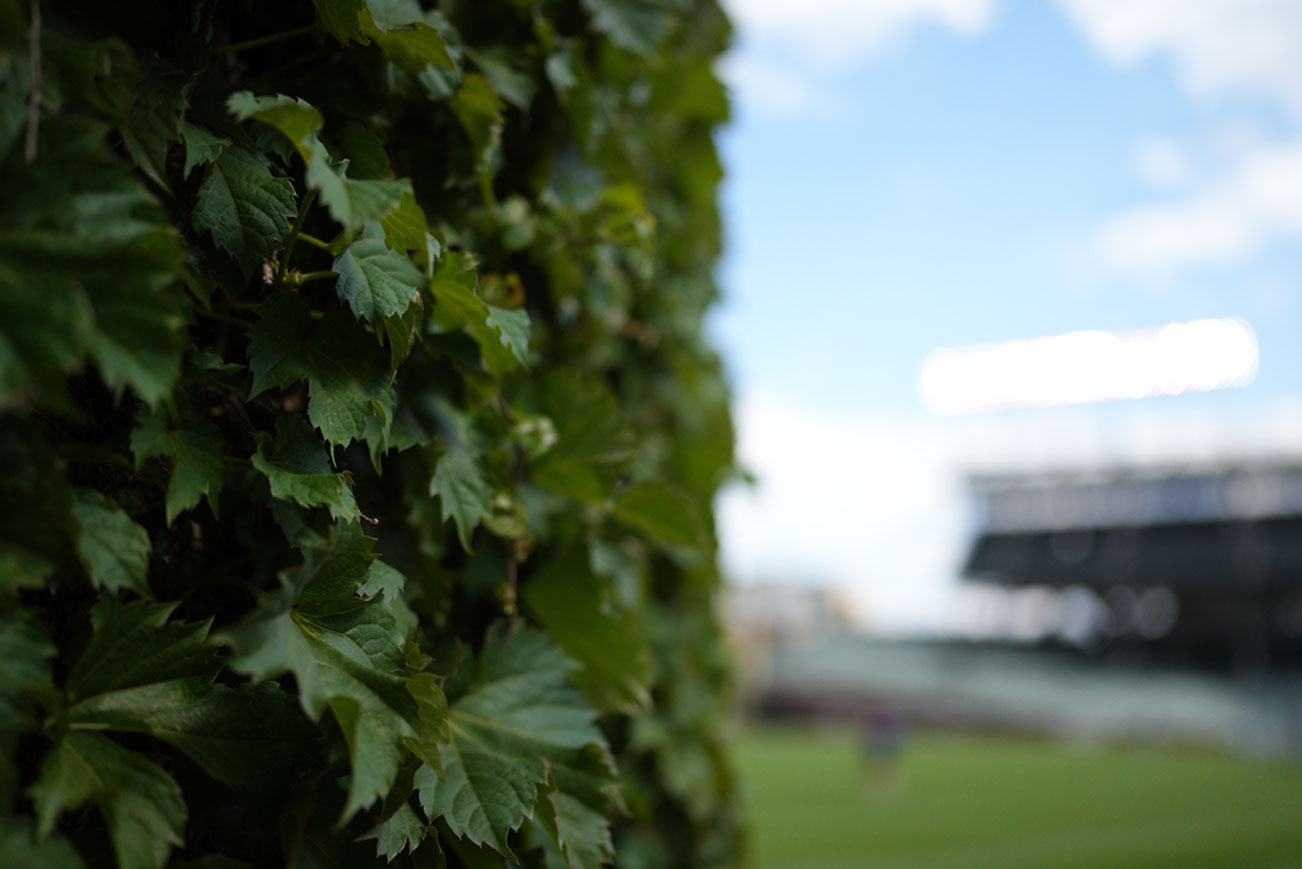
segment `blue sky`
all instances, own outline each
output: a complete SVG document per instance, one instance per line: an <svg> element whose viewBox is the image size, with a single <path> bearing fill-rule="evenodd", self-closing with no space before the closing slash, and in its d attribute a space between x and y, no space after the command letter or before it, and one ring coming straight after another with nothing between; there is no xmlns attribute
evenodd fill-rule
<svg viewBox="0 0 1302 869"><path fill-rule="evenodd" d="M868 621L887 628L932 627L952 586L965 526L960 475L976 467L1201 458L1238 450L1280 451L1302 436L1302 299L1302 57L1302 4L1282 0L1064 0L1060 3L976 0L732 0L737 45L720 67L734 94L734 121L719 139L728 178L722 192L728 244L719 272L725 298L710 322L735 388L742 457L762 479L757 489L727 493L720 503L725 563L736 580L792 579L844 585ZM933 420L915 396L917 368L929 350L1088 329L1127 329L1229 315L1251 322L1260 342L1260 375L1246 389L1050 411L1022 411L958 420Z"/></svg>

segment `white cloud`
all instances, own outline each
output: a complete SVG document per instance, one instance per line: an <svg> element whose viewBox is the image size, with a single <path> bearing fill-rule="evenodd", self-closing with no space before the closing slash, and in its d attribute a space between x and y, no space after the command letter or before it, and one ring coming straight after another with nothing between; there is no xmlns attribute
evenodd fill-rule
<svg viewBox="0 0 1302 869"><path fill-rule="evenodd" d="M1096 49L1111 63L1125 67L1155 54L1169 55L1181 84L1195 96L1235 92L1267 95L1302 115L1302 21L1302 4L1293 0L1058 0Z"/></svg>
<svg viewBox="0 0 1302 869"><path fill-rule="evenodd" d="M1095 233L1092 248L1095 260L1106 269L1134 273L1165 273L1184 266L1234 263L1251 257L1276 240L1302 240L1302 143L1259 147L1243 156L1232 172L1222 178L1202 184L1196 192L1177 201L1137 206L1108 219Z"/></svg>
<svg viewBox="0 0 1302 869"><path fill-rule="evenodd" d="M1183 198L1137 205L1106 220L1094 234L1089 250L1093 262L1104 270L1141 276L1168 276L1182 267L1231 264L1248 260L1274 242L1302 240L1302 146L1298 140L1265 142L1238 126L1225 141L1202 142L1188 148L1158 139L1140 143L1136 151L1136 173L1151 186L1189 191ZM1294 122L1302 120L1302 3L1297 0L1058 0L1093 47L1112 65L1124 68L1155 56L1169 60L1178 83L1194 99L1260 100L1280 106ZM1189 154L1201 151L1211 160L1192 161Z"/></svg>
<svg viewBox="0 0 1302 869"><path fill-rule="evenodd" d="M720 495L716 510L725 574L739 584L770 581L840 587L854 604L859 624L887 632L945 630L960 586L957 581L972 526L964 480L966 473L1030 473L1057 470L1174 465L1302 456L1302 400L1282 401L1251 413L1227 414L1206 406L1145 403L1112 407L1112 411L1080 407L951 419L889 419L829 411L784 396L752 392L735 402L739 458L760 479L756 487L732 486Z"/></svg>
<svg viewBox="0 0 1302 869"><path fill-rule="evenodd" d="M1151 186L1164 189L1178 188L1184 186L1191 180L1193 168L1186 150L1170 139L1152 137L1143 140L1136 146L1133 157L1135 169L1140 178Z"/></svg>
<svg viewBox="0 0 1302 869"><path fill-rule="evenodd" d="M915 27L931 23L965 35L977 35L986 29L991 16L992 0L806 0L794 3L789 0L724 0L739 33L739 46L721 63L720 74L744 102L770 114L787 115L809 110L827 102L828 80L834 73L861 65L892 45Z"/></svg>
<svg viewBox="0 0 1302 869"><path fill-rule="evenodd" d="M745 102L759 107L770 114L790 115L812 108L819 99L817 86L806 77L780 64L768 63L755 54L734 51L722 58L717 71L721 79Z"/></svg>
<svg viewBox="0 0 1302 869"><path fill-rule="evenodd" d="M726 5L744 38L775 42L813 64L825 66L843 66L857 64L879 51L912 26L926 22L933 22L963 34L975 34L984 30L990 18L991 0L817 0L792 1L788 0L726 0Z"/></svg>
<svg viewBox="0 0 1302 869"><path fill-rule="evenodd" d="M834 585L844 587L863 617L880 625L918 627L936 614L958 566L962 504L958 479L947 465L936 430L927 421L893 422L832 412L779 396L761 394L745 396L735 406L739 458L760 480L753 488L734 486L720 497L717 513L725 567L730 577L741 582L777 581Z"/></svg>

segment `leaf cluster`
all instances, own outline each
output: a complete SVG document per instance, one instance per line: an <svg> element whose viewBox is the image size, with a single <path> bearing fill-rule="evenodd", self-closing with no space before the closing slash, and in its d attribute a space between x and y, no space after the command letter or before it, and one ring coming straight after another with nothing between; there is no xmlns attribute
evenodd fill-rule
<svg viewBox="0 0 1302 869"><path fill-rule="evenodd" d="M720 240L714 129L727 118L727 96L710 69L729 31L715 0L299 0L283 3L0 0L0 545L0 866L489 866L507 862L549 867L730 865L738 859L739 824L719 727L728 677L710 601L718 585L711 503L733 470L731 425L719 361L701 337Z"/></svg>

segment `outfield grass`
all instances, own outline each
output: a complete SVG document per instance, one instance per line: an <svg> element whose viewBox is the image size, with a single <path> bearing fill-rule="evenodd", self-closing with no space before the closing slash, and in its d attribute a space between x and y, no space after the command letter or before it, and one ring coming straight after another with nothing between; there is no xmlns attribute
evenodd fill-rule
<svg viewBox="0 0 1302 869"><path fill-rule="evenodd" d="M869 770L854 732L784 728L750 730L737 741L737 759L748 804L755 869L827 869L831 867L1075 867L1302 866L1302 766L1175 750L1085 748L1004 738L924 736L911 739L893 770Z"/></svg>

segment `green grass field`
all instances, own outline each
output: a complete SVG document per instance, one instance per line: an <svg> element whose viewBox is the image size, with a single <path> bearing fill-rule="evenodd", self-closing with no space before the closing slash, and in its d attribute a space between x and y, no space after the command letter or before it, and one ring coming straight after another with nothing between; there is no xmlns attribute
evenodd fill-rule
<svg viewBox="0 0 1302 869"><path fill-rule="evenodd" d="M893 769L870 770L853 731L770 728L746 731L735 745L750 818L755 869L796 869L838 867L1191 867L1302 866L1302 765L1248 760L1231 756L1176 750L1074 747L1030 740L928 735L912 737Z"/></svg>

